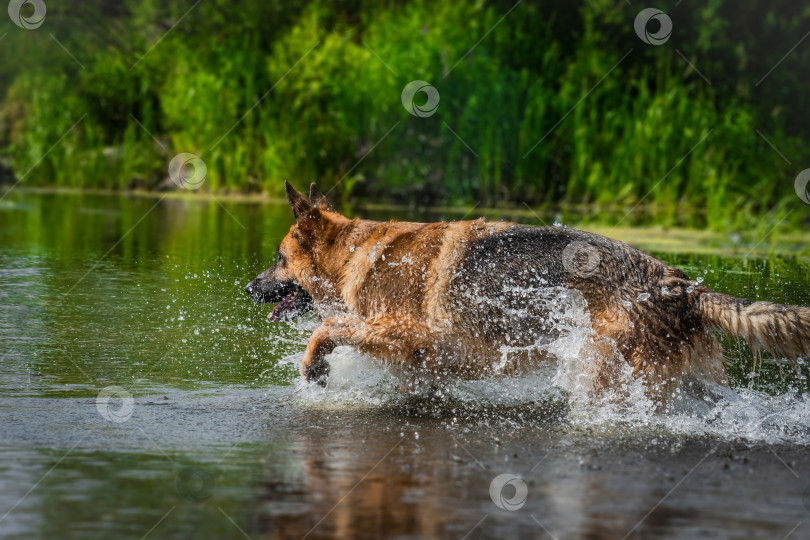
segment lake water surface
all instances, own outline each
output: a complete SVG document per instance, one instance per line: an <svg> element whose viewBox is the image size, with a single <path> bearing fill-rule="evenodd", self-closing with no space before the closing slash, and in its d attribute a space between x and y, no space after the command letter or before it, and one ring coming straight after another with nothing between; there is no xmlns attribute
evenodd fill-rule
<svg viewBox="0 0 810 540"><path fill-rule="evenodd" d="M657 415L647 403L628 406L595 403L560 382L561 365L522 378L454 383L428 395L403 396L392 372L349 350L338 349L332 358L333 374L327 389L301 384L298 374L303 347L316 322L281 325L266 321L270 307L253 305L242 291L246 282L273 262L277 245L292 221L287 205L189 199L13 192L0 202L0 490L0 538L327 538L331 537L458 538L810 538L810 388L806 364L798 374L771 359L755 370L749 350L735 340L725 340L733 391L687 392L671 412ZM792 257L746 257L746 247L735 247L738 256L707 255L705 247L664 252L640 230L626 238L722 292L754 299L810 305L810 262ZM375 218L397 217L377 210Z"/></svg>

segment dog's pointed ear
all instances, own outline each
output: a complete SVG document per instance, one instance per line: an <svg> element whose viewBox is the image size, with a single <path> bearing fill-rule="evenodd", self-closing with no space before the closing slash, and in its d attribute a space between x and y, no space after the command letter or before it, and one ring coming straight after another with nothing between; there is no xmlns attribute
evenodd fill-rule
<svg viewBox="0 0 810 540"><path fill-rule="evenodd" d="M302 195L295 190L287 180L285 180L285 186L286 196L295 217L297 221L306 216L312 213L313 205Z"/></svg>
<svg viewBox="0 0 810 540"><path fill-rule="evenodd" d="M308 201L299 193L285 179L285 189L287 198L292 210L298 226L308 237L314 237L317 227L321 221L321 215L320 210Z"/></svg>
<svg viewBox="0 0 810 540"><path fill-rule="evenodd" d="M317 186L314 182L310 184L309 198L310 202L314 205L324 210L328 211L335 212L335 210L329 202L327 198L318 190Z"/></svg>

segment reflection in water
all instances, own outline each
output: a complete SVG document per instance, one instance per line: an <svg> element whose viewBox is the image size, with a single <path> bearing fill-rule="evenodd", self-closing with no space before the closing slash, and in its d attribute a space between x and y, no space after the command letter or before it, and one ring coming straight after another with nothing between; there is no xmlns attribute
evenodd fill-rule
<svg viewBox="0 0 810 540"><path fill-rule="evenodd" d="M448 382L413 396L400 395L397 374L347 350L335 351L331 384L326 390L299 383L300 354L314 322L273 326L266 321L267 310L253 305L241 290L248 279L273 262L275 250L291 219L285 205L227 204L237 221L211 202L166 199L151 210L157 199L79 195L41 195L14 191L0 206L0 452L0 538L154 538L199 537L250 538L391 537L514 537L601 538L710 536L746 538L784 537L798 522L810 523L810 509L803 501L810 465L805 451L810 439L807 381L768 361L753 379L751 355L735 341L725 342L734 392L696 386L684 389L684 398L670 416L570 398L577 388L560 383L560 365L519 378ZM662 255L664 261L706 278L706 285L738 296L810 305L808 264L793 259L741 260L689 255ZM527 485L526 505L514 512L499 509L490 498L490 482L503 472L520 476ZM123 423L104 419L96 404L100 389L119 386L135 398L131 413ZM804 524L792 534L807 536Z"/></svg>
<svg viewBox="0 0 810 540"><path fill-rule="evenodd" d="M0 405L14 404L19 409L3 427L2 505L10 508L37 480L42 479L2 523L5 538L38 536L87 538L116 536L140 538L151 529L156 538L198 536L240 538L239 526L252 538L393 537L404 535L435 537L497 537L507 535L542 537L545 528L558 538L621 538L634 527L638 537L681 536L687 531L726 530L724 537L769 538L804 519L803 493L810 468L804 448L790 445L758 446L671 434L665 430L620 427L598 433L571 425L563 407L548 403L535 417L526 417L531 408L492 407L462 420L440 404L414 403L347 410L298 403L289 386L268 391L226 387L213 395L173 389L137 399L132 418L121 425L104 421L90 400L67 398L5 398ZM490 482L503 472L519 476L527 485L526 504L516 512L499 509L490 498ZM38 429L17 421L29 417Z"/></svg>

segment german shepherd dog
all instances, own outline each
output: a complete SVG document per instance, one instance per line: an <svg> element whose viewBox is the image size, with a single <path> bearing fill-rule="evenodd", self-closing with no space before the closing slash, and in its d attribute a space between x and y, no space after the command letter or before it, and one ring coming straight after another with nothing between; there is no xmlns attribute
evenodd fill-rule
<svg viewBox="0 0 810 540"><path fill-rule="evenodd" d="M723 332L745 339L756 355L762 348L786 357L796 366L796 359L810 355L810 308L744 300L715 292L657 259L616 240L560 226L540 227L482 220L432 223L384 222L347 218L334 209L312 183L308 200L285 182L286 193L296 221L278 248L277 262L246 285L247 294L258 303L277 303L268 319L280 322L315 309L323 321L310 338L303 358L302 373L307 381L326 385L330 368L325 358L338 346L348 346L383 361L440 377L449 373L468 378L514 373L532 367L549 355L541 345L557 338L565 325L559 323L559 314L574 305L583 306L590 336L580 351L582 369L591 372L596 391L617 383L616 374L628 363L635 377L642 378L648 395L662 403L688 374L727 385L722 350L714 332Z"/></svg>

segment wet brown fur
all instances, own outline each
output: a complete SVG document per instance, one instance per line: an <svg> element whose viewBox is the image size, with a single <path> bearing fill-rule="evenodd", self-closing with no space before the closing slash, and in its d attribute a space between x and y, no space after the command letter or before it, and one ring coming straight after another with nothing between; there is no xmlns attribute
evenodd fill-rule
<svg viewBox="0 0 810 540"><path fill-rule="evenodd" d="M294 280L311 295L324 322L309 339L301 370L307 380L323 382L329 373L325 356L342 344L385 361L438 374L450 372L466 377L515 372L543 360L530 350L515 352L506 365L498 361L502 344L526 332L519 317L507 318L498 303L471 304L472 291L493 291L507 282L523 288L534 286L540 277L550 286L577 291L586 302L594 334L581 352L583 370L592 370L595 390L616 384L621 357L631 366L634 375L643 378L651 395L662 396L673 390L685 374L695 374L726 385L722 351L714 332L719 331L745 338L756 352L762 347L792 360L810 354L810 312L808 308L742 300L713 292L662 262L623 243L600 236L562 227L529 227L503 222L469 221L442 223L379 222L347 218L335 211L312 184L309 201L287 184L287 195L297 220L278 248L284 259L264 273L269 279ZM576 253L566 263L565 252L572 243L586 247L586 253ZM594 269L586 266L588 252L599 262Z"/></svg>

